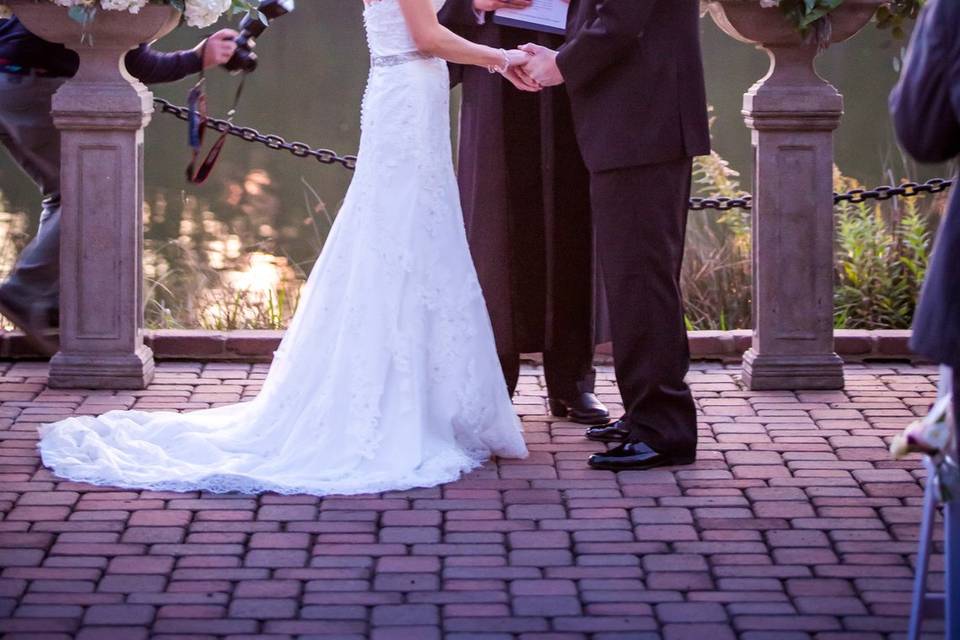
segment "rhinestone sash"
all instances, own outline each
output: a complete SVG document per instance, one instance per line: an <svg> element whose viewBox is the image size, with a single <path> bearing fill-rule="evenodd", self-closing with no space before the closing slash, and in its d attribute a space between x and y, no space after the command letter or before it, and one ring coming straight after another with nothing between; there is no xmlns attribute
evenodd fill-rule
<svg viewBox="0 0 960 640"><path fill-rule="evenodd" d="M384 67L395 66L418 60L430 60L434 57L418 51L412 51L394 55L380 56L371 56L371 67Z"/></svg>

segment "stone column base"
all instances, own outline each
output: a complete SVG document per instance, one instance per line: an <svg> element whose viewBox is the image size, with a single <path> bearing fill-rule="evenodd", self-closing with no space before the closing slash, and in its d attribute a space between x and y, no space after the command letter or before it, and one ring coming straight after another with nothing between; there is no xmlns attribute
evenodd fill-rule
<svg viewBox="0 0 960 640"><path fill-rule="evenodd" d="M830 354L806 356L800 355L760 355L752 348L744 354L742 376L744 383L752 390L791 390L812 389L831 390L844 388L843 361L836 353Z"/></svg>
<svg viewBox="0 0 960 640"><path fill-rule="evenodd" d="M49 387L61 389L113 389L136 390L145 389L153 379L155 367L153 353L149 347L142 345L133 353L110 356L100 353L87 355L58 353L52 359L50 364Z"/></svg>

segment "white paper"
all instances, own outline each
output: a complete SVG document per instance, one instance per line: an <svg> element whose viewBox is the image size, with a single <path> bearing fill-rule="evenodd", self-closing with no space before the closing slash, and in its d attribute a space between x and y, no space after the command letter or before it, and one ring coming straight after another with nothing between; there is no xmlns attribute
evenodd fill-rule
<svg viewBox="0 0 960 640"><path fill-rule="evenodd" d="M520 26L527 26L532 29L540 29L557 32L565 32L569 3L563 0L533 0L532 5L525 9L499 9L495 13L498 22L513 24Z"/></svg>

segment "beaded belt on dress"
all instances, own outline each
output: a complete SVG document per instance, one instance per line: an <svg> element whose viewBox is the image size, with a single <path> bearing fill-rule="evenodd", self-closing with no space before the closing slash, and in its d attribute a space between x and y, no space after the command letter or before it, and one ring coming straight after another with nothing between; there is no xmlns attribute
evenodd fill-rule
<svg viewBox="0 0 960 640"><path fill-rule="evenodd" d="M417 60L430 60L435 58L433 56L417 51L412 51L394 55L378 56L371 56L371 67L378 67L396 66Z"/></svg>

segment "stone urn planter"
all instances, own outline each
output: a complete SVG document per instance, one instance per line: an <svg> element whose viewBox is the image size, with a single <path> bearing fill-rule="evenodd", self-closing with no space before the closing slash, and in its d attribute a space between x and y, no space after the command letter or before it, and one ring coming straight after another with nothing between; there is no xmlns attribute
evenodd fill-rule
<svg viewBox="0 0 960 640"><path fill-rule="evenodd" d="M62 388L144 388L153 377L153 355L142 339L143 277L142 265L143 131L153 112L152 94L126 72L122 59L129 50L168 33L178 24L179 13L168 5L148 4L138 14L116 11L99 11L92 22L81 24L69 17L67 9L45 0L9 0L8 4L29 30L46 40L61 43L79 53L80 67L76 77L64 83L53 98L53 119L61 134L61 327L60 350L51 361L50 386Z"/></svg>
<svg viewBox="0 0 960 640"><path fill-rule="evenodd" d="M821 49L815 41L802 37L778 8L763 8L757 0L709 0L707 7L715 23L730 36L766 51L771 61L769 73L745 93L742 113L751 132L754 149L752 223L754 279L753 301L754 335L751 348L744 356L743 379L753 389L838 389L843 387L842 362L833 347L833 286L834 272L833 133L840 123L845 104L839 91L816 73L815 61ZM847 0L828 17L832 28L830 42L837 43L850 38L866 25L884 0Z"/></svg>

